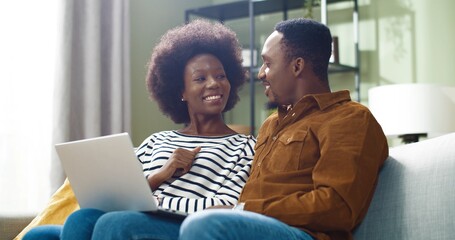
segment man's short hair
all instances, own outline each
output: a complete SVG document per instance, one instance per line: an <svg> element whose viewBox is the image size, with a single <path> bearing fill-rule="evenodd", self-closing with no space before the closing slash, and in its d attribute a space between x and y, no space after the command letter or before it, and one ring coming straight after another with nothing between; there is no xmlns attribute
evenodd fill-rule
<svg viewBox="0 0 455 240"><path fill-rule="evenodd" d="M332 50L332 37L328 27L321 23L313 20L302 18L297 19L292 19L280 22L275 26L275 30L283 34L283 38L281 41L283 49L289 61L295 58L302 57L305 61L310 62L314 73L323 81L329 82L327 73L328 69L328 65Z"/></svg>

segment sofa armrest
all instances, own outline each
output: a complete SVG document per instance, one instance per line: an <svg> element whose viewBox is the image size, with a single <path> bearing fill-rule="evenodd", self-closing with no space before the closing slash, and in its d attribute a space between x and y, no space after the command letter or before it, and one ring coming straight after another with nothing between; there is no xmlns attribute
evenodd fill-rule
<svg viewBox="0 0 455 240"><path fill-rule="evenodd" d="M16 215L10 214L0 214L0 240L10 240L17 236L21 230L27 226L32 220L35 216L35 215L20 214Z"/></svg>
<svg viewBox="0 0 455 240"><path fill-rule="evenodd" d="M455 133L453 133L415 143L404 145L390 149L390 155L380 172L378 184L369 209L365 218L354 234L355 240L371 240L434 239L453 239L453 232L455 224L455 189L453 185L455 181Z"/></svg>

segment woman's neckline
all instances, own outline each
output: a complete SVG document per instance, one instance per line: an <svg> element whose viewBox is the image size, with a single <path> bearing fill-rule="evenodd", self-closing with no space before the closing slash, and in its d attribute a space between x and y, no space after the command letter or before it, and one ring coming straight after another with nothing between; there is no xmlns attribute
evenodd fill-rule
<svg viewBox="0 0 455 240"><path fill-rule="evenodd" d="M235 135L241 135L238 133L231 133L216 135L199 135L184 133L180 132L180 130L173 130L171 131L179 135L191 137L195 137L212 138L220 138L227 137Z"/></svg>

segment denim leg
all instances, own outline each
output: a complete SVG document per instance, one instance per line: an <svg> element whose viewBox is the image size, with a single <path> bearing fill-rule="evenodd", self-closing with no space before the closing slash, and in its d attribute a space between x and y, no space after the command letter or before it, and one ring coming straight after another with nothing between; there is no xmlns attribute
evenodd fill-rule
<svg viewBox="0 0 455 240"><path fill-rule="evenodd" d="M40 240L44 239L51 240L58 240L60 239L60 235L63 227L62 225L42 225L33 228L26 233L23 237L22 239L25 240Z"/></svg>
<svg viewBox="0 0 455 240"><path fill-rule="evenodd" d="M111 212L107 213L100 218L96 224L95 227L92 238L94 240L112 240L119 239L117 240L132 239L149 239L174 240L178 239L179 229L181 224L180 220L171 219L164 216L160 216L136 211L121 211L117 212Z"/></svg>
<svg viewBox="0 0 455 240"><path fill-rule="evenodd" d="M225 240L248 239L274 240L278 239L297 240L310 240L314 239L310 235L299 229L290 226L273 218L252 212L221 209L213 209L195 213L186 218L181 227L180 232L180 240Z"/></svg>
<svg viewBox="0 0 455 240"><path fill-rule="evenodd" d="M93 229L97 221L101 216L105 214L105 212L100 210L94 209L80 209L69 216L65 222L61 236L61 240L90 240L92 236Z"/></svg>

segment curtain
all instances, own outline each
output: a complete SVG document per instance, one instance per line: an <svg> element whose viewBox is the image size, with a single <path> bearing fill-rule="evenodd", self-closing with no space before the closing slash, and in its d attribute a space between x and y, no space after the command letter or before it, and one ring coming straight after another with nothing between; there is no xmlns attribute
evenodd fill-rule
<svg viewBox="0 0 455 240"><path fill-rule="evenodd" d="M50 195L63 183L65 176L53 146L58 143L123 132L130 132L130 88L129 55L129 0L58 0L38 1L28 0L25 7L23 1L7 1L0 3L0 22L3 36L0 45L0 112L0 212L19 212L36 213L47 203Z"/></svg>
<svg viewBox="0 0 455 240"><path fill-rule="evenodd" d="M55 88L54 109L55 109L53 142L57 143L94 137L123 132L130 132L130 82L129 59L129 9L128 0L66 0L65 11L62 70ZM54 150L52 161L51 180L52 190L58 189L64 179L64 173Z"/></svg>

